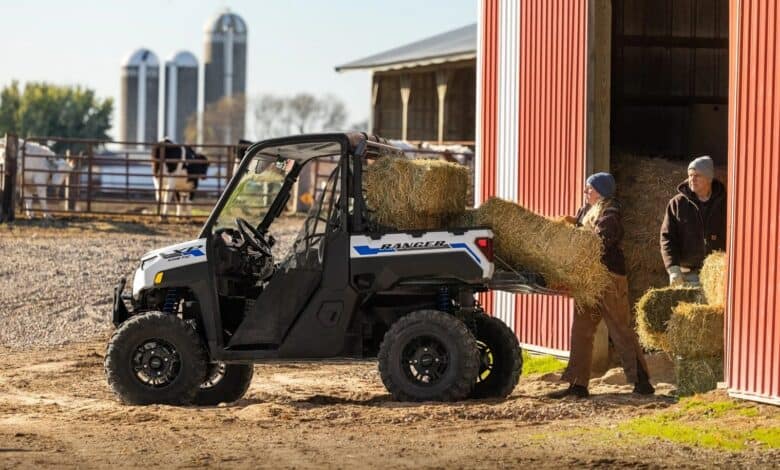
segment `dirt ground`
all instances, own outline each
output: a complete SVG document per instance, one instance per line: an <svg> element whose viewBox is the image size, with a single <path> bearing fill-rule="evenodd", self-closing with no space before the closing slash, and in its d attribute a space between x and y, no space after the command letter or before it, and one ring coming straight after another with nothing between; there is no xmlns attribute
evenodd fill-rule
<svg viewBox="0 0 780 470"><path fill-rule="evenodd" d="M623 431L621 424L639 416L651 416L679 408L666 368L656 363L654 378L659 393L650 397L633 396L618 369L591 383L591 399L555 401L543 395L561 386L557 374L523 376L509 400L411 404L394 402L382 386L374 361L351 361L275 363L256 365L254 380L245 398L234 404L215 407L124 406L119 403L106 384L103 362L108 333L108 305L95 301L96 319L107 322L105 327L71 331L61 345L47 340L4 341L0 346L0 468L63 467L96 468L162 467L301 468L500 468L530 465L535 467L640 468L767 468L779 465L780 452L752 444L737 452L637 435ZM61 226L22 225L0 231L1 281L4 292L19 273L4 254L34 238L38 244L77 244L87 233L72 224ZM7 318L13 318L18 331L24 331L23 305L11 301L8 291L0 305L0 329ZM160 242L195 230L184 226L176 231L148 235L148 246L134 246L135 252L155 248ZM53 258L38 260L41 271L61 269L66 277L68 268ZM762 407L748 419L779 419L777 408ZM103 231L99 239L124 238L126 230ZM46 303L57 302L57 289L48 291ZM141 253L117 253L113 256L132 258ZM722 393L715 392L715 399L725 399ZM37 306L35 296L26 301Z"/></svg>

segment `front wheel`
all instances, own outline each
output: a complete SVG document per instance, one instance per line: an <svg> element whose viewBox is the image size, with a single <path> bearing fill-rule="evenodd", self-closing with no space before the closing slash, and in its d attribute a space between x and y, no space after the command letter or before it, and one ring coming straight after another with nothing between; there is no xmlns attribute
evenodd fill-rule
<svg viewBox="0 0 780 470"><path fill-rule="evenodd" d="M522 356L517 338L510 328L500 319L482 314L474 315L473 327L480 353L480 367L476 383L470 396L472 398L505 398L513 391L519 380L522 369Z"/></svg>
<svg viewBox="0 0 780 470"><path fill-rule="evenodd" d="M383 383L395 399L402 401L454 401L466 398L474 386L479 368L479 355L475 339L462 321L447 313L431 310L421 310L409 314L395 322L385 335L379 351L379 370Z"/></svg>
<svg viewBox="0 0 780 470"><path fill-rule="evenodd" d="M202 406L214 406L220 403L232 403L242 398L248 389L251 383L253 375L253 364L237 364L211 363L209 367L206 380L200 386L193 403Z"/></svg>
<svg viewBox="0 0 780 470"><path fill-rule="evenodd" d="M206 375L206 352L195 330L175 315L158 312L149 312L131 318L123 323L115 332L109 342L106 354L105 367L108 383L114 392L123 402L134 405L159 404L183 405L191 403Z"/></svg>

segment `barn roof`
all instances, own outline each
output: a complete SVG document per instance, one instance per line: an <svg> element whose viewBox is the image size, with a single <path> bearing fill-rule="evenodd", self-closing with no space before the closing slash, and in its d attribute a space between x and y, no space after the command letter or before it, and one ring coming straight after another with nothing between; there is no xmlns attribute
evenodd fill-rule
<svg viewBox="0 0 780 470"><path fill-rule="evenodd" d="M439 63L472 59L476 58L477 30L477 24L472 24L433 36L335 67L336 71L368 69L379 71L406 68Z"/></svg>

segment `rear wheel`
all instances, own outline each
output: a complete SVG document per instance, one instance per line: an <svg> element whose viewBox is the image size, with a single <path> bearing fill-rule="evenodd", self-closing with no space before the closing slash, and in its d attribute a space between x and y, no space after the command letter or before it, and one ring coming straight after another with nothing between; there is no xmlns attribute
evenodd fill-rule
<svg viewBox="0 0 780 470"><path fill-rule="evenodd" d="M475 384L479 366L479 355L475 339L461 320L443 312L431 310L421 310L409 314L395 322L385 335L379 351L379 369L382 380L388 390L398 401L452 401L466 398Z"/></svg>
<svg viewBox="0 0 780 470"><path fill-rule="evenodd" d="M108 344L105 362L105 368L109 385L117 396L126 404L141 405L157 403L179 405L191 403L206 375L206 361L207 355L197 334L193 328L176 316L157 312L148 312L125 321L115 332Z"/></svg>
<svg viewBox="0 0 780 470"><path fill-rule="evenodd" d="M505 323L497 318L479 314L474 317L473 324L480 354L480 367L476 382L470 396L472 398L503 398L511 394L518 382L522 369L522 356L517 337Z"/></svg>
<svg viewBox="0 0 780 470"><path fill-rule="evenodd" d="M253 364L238 364L210 363L206 379L200 386L194 400L194 404L204 406L214 406L220 403L232 403L242 398L250 386L253 375Z"/></svg>

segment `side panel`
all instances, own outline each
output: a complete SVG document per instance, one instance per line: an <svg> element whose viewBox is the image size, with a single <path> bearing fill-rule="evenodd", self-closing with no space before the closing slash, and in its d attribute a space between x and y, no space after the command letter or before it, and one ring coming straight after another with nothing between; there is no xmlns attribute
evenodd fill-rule
<svg viewBox="0 0 780 470"><path fill-rule="evenodd" d="M497 119L498 67L499 56L498 52L499 30L499 0L480 0L479 9L477 63L477 115L475 173L475 207L495 193L496 165L497 156L496 147ZM494 296L492 292L487 292L479 295L479 300L487 312L492 312L494 307Z"/></svg>
<svg viewBox="0 0 780 470"><path fill-rule="evenodd" d="M520 24L520 53L518 59L520 69L519 132L518 202L534 212L546 215L574 214L581 201L583 187L585 155L585 132L587 0L574 0L554 2L527 1L521 1ZM569 333L573 311L573 301L564 297L520 296L517 300L517 331L520 341L537 349L563 352L569 350Z"/></svg>
<svg viewBox="0 0 780 470"><path fill-rule="evenodd" d="M479 192L480 202L493 195L515 200L532 211L546 215L574 214L580 203L585 172L587 0L572 0L548 2L529 0L510 2L482 0L480 14L480 42L478 64L480 72L480 117L478 127ZM569 347L569 332L574 306L569 298L541 296L514 296L511 307L505 308L506 298L502 295L484 299L489 311L514 312L513 324L521 342L528 348L565 355Z"/></svg>
<svg viewBox="0 0 780 470"><path fill-rule="evenodd" d="M780 59L780 9L774 0L730 0L730 11L729 154L729 270L726 333L726 379L731 395L780 404L780 304L778 300L780 252L780 193L777 186L780 178L780 76L776 72Z"/></svg>

